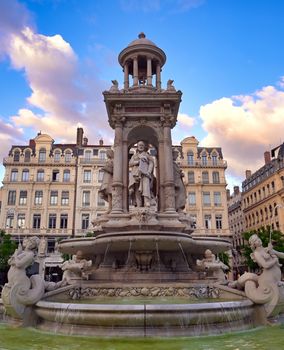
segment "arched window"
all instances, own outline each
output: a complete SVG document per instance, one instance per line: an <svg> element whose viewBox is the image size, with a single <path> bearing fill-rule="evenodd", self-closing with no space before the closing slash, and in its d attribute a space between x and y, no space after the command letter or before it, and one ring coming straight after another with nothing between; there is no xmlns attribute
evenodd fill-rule
<svg viewBox="0 0 284 350"><path fill-rule="evenodd" d="M14 153L14 154L13 158L14 162L19 162L20 158L20 151L19 150L15 150Z"/></svg>
<svg viewBox="0 0 284 350"><path fill-rule="evenodd" d="M31 151L30 150L26 150L24 154L24 162L30 162L31 155Z"/></svg>
<svg viewBox="0 0 284 350"><path fill-rule="evenodd" d="M65 162L71 162L72 155L70 150L66 150L68 151L65 151Z"/></svg>
<svg viewBox="0 0 284 350"><path fill-rule="evenodd" d="M45 162L46 160L46 150L45 148L41 148L39 151L39 162Z"/></svg>
<svg viewBox="0 0 284 350"><path fill-rule="evenodd" d="M203 152L201 157L202 161L202 165L205 166L207 165L207 156L206 152Z"/></svg>
<svg viewBox="0 0 284 350"><path fill-rule="evenodd" d="M203 171L202 174L202 183L207 184L209 183L209 176L208 171Z"/></svg>
<svg viewBox="0 0 284 350"><path fill-rule="evenodd" d="M37 181L42 182L40 181L44 181L44 170L43 169L39 169L37 172Z"/></svg>
<svg viewBox="0 0 284 350"><path fill-rule="evenodd" d="M218 157L216 153L214 152L211 157L212 161L212 165L215 166L217 165L218 161Z"/></svg>
<svg viewBox="0 0 284 350"><path fill-rule="evenodd" d="M55 150L54 155L54 161L56 162L60 162L61 155L61 151L59 150Z"/></svg>
<svg viewBox="0 0 284 350"><path fill-rule="evenodd" d="M12 182L18 181L18 170L16 169L12 169L10 179L11 183Z"/></svg>
<svg viewBox="0 0 284 350"><path fill-rule="evenodd" d="M219 172L215 171L212 173L213 183L215 184L220 183L220 181Z"/></svg>
<svg viewBox="0 0 284 350"><path fill-rule="evenodd" d="M192 165L190 166L194 165L194 155L192 151L189 151L187 154L187 159L188 165Z"/></svg>

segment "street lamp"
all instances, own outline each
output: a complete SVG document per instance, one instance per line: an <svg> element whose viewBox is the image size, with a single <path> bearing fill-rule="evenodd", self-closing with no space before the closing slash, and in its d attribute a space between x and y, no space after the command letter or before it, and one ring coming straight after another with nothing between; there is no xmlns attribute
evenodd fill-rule
<svg viewBox="0 0 284 350"><path fill-rule="evenodd" d="M274 207L273 211L273 215L271 220L270 231L270 237L269 241L271 244L272 232L272 224L274 223L276 210L278 208L284 208L284 206L282 204L278 204Z"/></svg>

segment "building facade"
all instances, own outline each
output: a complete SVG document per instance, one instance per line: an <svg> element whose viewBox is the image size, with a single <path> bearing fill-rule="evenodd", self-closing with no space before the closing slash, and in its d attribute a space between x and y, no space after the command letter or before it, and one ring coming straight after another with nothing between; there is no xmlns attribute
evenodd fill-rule
<svg viewBox="0 0 284 350"><path fill-rule="evenodd" d="M26 145L12 146L8 156L4 160L5 171L2 190L2 209L0 215L0 227L17 238L32 234L47 236L49 240L49 249L52 249L56 238L87 235L92 230L92 221L105 212L108 208L108 203L101 199L98 192L101 185L103 173L101 169L107 160L106 153L112 146L103 144L102 140L96 145L89 145L82 128L78 128L76 143L72 144L58 144L48 135L40 133ZM195 230L194 234L201 235L230 235L227 212L225 170L227 166L220 148L206 148L198 147L198 141L192 136L182 141L178 147L181 155L179 163L185 175L184 180L187 193L186 211L190 214L194 222Z"/></svg>
<svg viewBox="0 0 284 350"><path fill-rule="evenodd" d="M203 147L198 146L199 142L196 138L192 136L181 141L181 149L182 157L180 164L185 176L184 181L186 188L187 196L186 211L191 215L195 228L194 235L204 235L217 236L221 235L230 236L227 208L226 184L225 173L227 164L223 157L221 148L217 147L213 148Z"/></svg>
<svg viewBox="0 0 284 350"><path fill-rule="evenodd" d="M265 164L258 170L252 174L250 170L246 170L246 178L242 184L242 190L243 194L242 199L242 204L244 215L245 231L256 230L262 227L270 226L274 229L284 232L284 148L284 143L271 152L265 152L264 156Z"/></svg>

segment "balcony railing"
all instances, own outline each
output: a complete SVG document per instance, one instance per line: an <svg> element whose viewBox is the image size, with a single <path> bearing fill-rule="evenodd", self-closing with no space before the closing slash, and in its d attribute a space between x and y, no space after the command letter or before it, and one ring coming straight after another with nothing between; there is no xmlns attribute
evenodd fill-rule
<svg viewBox="0 0 284 350"><path fill-rule="evenodd" d="M181 166L184 167L198 167L207 168L205 167L212 168L219 168L217 167L227 168L227 161L223 160L214 161L210 160L208 160L205 162L201 160L195 160L192 162L188 162L185 160L184 159L181 163Z"/></svg>

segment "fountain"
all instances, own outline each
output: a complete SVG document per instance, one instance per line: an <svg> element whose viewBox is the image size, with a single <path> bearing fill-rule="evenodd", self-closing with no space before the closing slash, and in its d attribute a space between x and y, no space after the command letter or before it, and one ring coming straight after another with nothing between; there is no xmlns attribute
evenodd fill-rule
<svg viewBox="0 0 284 350"><path fill-rule="evenodd" d="M230 242L224 238L192 236L191 218L184 212L186 194L182 179L183 175L177 163L177 150L172 150L171 129L175 126L182 93L173 87L173 80L169 80L166 89L161 88L161 70L166 60L165 53L141 33L138 39L129 44L119 55L119 60L124 72L124 87L120 90L115 79L110 90L103 93L110 125L115 133L113 152L109 151L100 194L109 204L109 211L94 222L94 237L65 239L59 243L60 252L74 255L73 259L63 264L63 281L56 285L49 285L33 276L29 279L25 278L24 265L12 265L9 282L3 289L2 298L9 319L22 319L25 325L33 325L37 328L65 333L105 336L182 336L221 333L227 331L247 329L260 324L265 324L267 316L274 315L276 303L278 312L283 301L283 289L278 274L273 280L273 288L251 274L226 287L222 270L227 268L214 256L231 248ZM21 273L23 283L12 278L16 271ZM31 258L32 254L25 248L23 255ZM133 83L130 87L129 75L133 76ZM18 259L19 252L15 252L14 259ZM21 298L32 293L32 297ZM191 303L199 299L199 303Z"/></svg>

